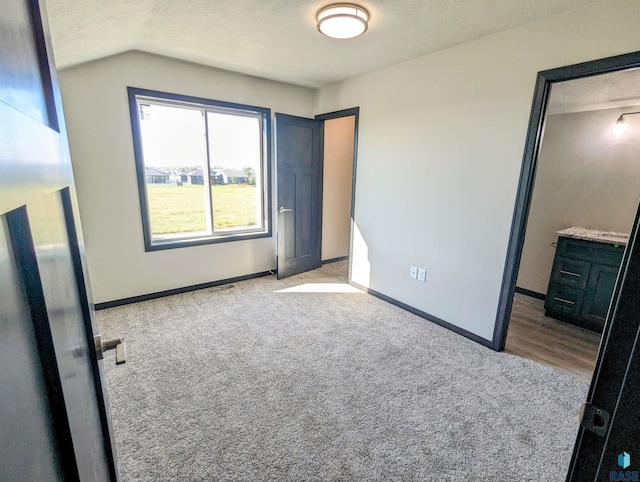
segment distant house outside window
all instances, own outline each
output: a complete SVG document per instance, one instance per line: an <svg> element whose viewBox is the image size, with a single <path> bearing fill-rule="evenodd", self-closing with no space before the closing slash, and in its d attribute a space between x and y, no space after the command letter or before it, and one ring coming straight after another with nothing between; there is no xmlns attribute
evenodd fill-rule
<svg viewBox="0 0 640 482"><path fill-rule="evenodd" d="M187 246L271 236L269 175L270 171L270 109L128 87L143 229L147 251Z"/></svg>

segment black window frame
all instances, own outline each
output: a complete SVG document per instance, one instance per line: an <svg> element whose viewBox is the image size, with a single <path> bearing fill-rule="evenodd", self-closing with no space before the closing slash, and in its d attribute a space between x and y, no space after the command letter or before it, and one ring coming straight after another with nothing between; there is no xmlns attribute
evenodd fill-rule
<svg viewBox="0 0 640 482"><path fill-rule="evenodd" d="M271 109L267 108L165 92L139 88L127 86L133 143L144 241L146 252L195 246L272 237L272 200L271 177L272 173L271 144ZM161 102L166 101L220 109L225 109L261 115L262 121L262 207L264 223L263 228L259 231L220 233L213 232L203 236L196 236L173 239L163 241L153 240L151 228L147 195L145 167L141 135L138 102L138 97L154 98Z"/></svg>

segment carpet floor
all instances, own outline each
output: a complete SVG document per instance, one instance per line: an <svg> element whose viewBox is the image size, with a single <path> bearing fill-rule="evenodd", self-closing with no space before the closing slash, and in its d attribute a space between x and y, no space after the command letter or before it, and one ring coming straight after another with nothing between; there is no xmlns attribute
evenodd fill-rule
<svg viewBox="0 0 640 482"><path fill-rule="evenodd" d="M105 367L123 481L278 480L410 480L457 481L485 480L564 481L578 428L577 412L586 395L587 385L568 374L510 354L498 353L405 311L346 285L346 261L280 281L268 277L240 282L227 289L211 288L100 311L96 315L101 334L126 337L128 359L126 365L115 366L113 352L107 353Z"/></svg>

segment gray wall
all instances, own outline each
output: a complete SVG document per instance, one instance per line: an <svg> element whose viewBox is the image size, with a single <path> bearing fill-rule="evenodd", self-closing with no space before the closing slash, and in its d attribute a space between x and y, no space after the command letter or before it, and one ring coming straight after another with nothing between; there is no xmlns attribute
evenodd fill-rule
<svg viewBox="0 0 640 482"><path fill-rule="evenodd" d="M627 116L629 130L625 136L618 139L611 138L611 127L621 113L640 110L634 107L602 110L549 116L546 120L544 136L540 153L517 286L546 295L555 249L549 245L557 240L557 231L572 226L608 231L629 232L640 195L640 121L639 116Z"/></svg>
<svg viewBox="0 0 640 482"><path fill-rule="evenodd" d="M97 303L275 269L275 237L151 252L144 252L144 246L126 86L130 86L271 108L273 112L280 112L308 117L312 115L313 90L219 70L138 52L132 52L64 70L59 74L85 241L88 265L94 299Z"/></svg>
<svg viewBox="0 0 640 482"><path fill-rule="evenodd" d="M485 338L492 339L533 92L538 71L640 50L637 19L640 14L640 1L600 1L562 14L373 72L320 89L316 99L316 112L326 112L360 106L354 237L351 266L352 280ZM426 284L409 278L410 264L427 268Z"/></svg>

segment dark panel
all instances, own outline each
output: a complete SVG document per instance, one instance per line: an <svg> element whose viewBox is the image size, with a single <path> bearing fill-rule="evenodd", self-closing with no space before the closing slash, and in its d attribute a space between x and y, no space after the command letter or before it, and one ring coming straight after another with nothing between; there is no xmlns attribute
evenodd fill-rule
<svg viewBox="0 0 640 482"><path fill-rule="evenodd" d="M616 279L620 270L614 267L599 265L592 270L590 277L589 284L586 289L581 316L589 319L602 327L604 323L611 302L611 298L614 290Z"/></svg>
<svg viewBox="0 0 640 482"><path fill-rule="evenodd" d="M0 440L0 481L16 480L49 481L62 480L62 476L52 416L49 410L46 387L27 296L16 264L14 254L6 235L7 231L3 219L0 223L0 324L0 430L2 436Z"/></svg>
<svg viewBox="0 0 640 482"><path fill-rule="evenodd" d="M313 137L314 133L312 128L293 125L286 125L283 134L289 141L288 145L284 147L288 152L283 161L286 165L301 167L311 167L313 164L313 152L310 148L313 144Z"/></svg>
<svg viewBox="0 0 640 482"><path fill-rule="evenodd" d="M107 455L99 410L108 405L97 403L91 355L92 344L87 343L87 332L92 310L89 299L82 301L77 270L83 271L82 284L84 289L84 253L79 250L79 264L73 262L69 247L82 245L79 230L73 230L74 241L69 240L58 192L64 188L70 204L76 206L73 178L59 92L47 42L46 15L39 0L0 0L0 173L0 215L4 215L16 269L8 269L5 258L2 283L3 296L13 300L0 304L0 314L21 326L3 327L0 343L11 341L11 348L3 346L1 356L11 356L11 360L3 361L0 414L11 419L3 419L2 441L12 445L0 445L0 470L6 471L10 461L12 474L0 473L1 480L81 480L117 480L117 473L113 458ZM19 403L29 418L4 409ZM40 363L40 380L33 364L34 346ZM25 300L32 329L25 325ZM14 399L4 398L5 393L16 395ZM23 287L22 298L15 287ZM47 397L42 397L42 383Z"/></svg>
<svg viewBox="0 0 640 482"><path fill-rule="evenodd" d="M46 50L42 37L38 35L37 29L35 36L33 22L39 18L37 2L22 1L0 0L0 47L0 100L41 122L57 129L57 123L54 123L55 113L49 112L53 105L53 95L47 71L43 72L42 68L47 65ZM25 42L25 37L30 40Z"/></svg>
<svg viewBox="0 0 640 482"><path fill-rule="evenodd" d="M640 350L637 342L640 338L640 332L636 332L636 343L633 349L632 355L627 366L620 364L620 371L624 370L626 377L610 422L609 436L598 467L597 480L611 481L612 470L618 476L617 480L629 480L634 478L633 471L637 474L640 469L638 459L640 452L640 418L638 414L638 400L640 396ZM624 470L618 463L618 456L624 452L630 454L631 465ZM625 471L625 479L619 477L619 471ZM631 478L626 478L627 472L631 472ZM640 284L636 284L636 289L640 289ZM636 309L636 316L640 315ZM635 479L639 479L636 474Z"/></svg>
<svg viewBox="0 0 640 482"><path fill-rule="evenodd" d="M100 410L96 397L94 372L89 350L94 350L87 338L87 325L91 322L84 317L67 229L62 200L59 191L45 196L41 203L31 203L30 216L44 296L67 411L76 415L69 420L80 480L108 480L110 476L107 462Z"/></svg>
<svg viewBox="0 0 640 482"><path fill-rule="evenodd" d="M582 259L591 261L595 261L612 266L619 266L621 262L624 251L624 246L616 245L585 240L573 239L562 237L558 238L557 254L577 259Z"/></svg>
<svg viewBox="0 0 640 482"><path fill-rule="evenodd" d="M314 242L314 226L313 209L314 205L313 178L312 174L298 174L296 177L296 210L295 214L296 222L296 240L295 253L297 258L312 254L315 247Z"/></svg>
<svg viewBox="0 0 640 482"><path fill-rule="evenodd" d="M70 415L67 410L62 387L60 374L56 357L41 280L39 268L37 261L30 223L25 206L6 214L6 219L9 237L16 262L18 280L23 286L33 325L36 343L46 389L48 404L46 410L51 416L55 432L57 453L53 456L60 460L59 470L63 475L63 479L75 481L79 479L77 466L70 428ZM8 386L4 389L11 390L12 386ZM38 461L32 462L37 465Z"/></svg>
<svg viewBox="0 0 640 482"><path fill-rule="evenodd" d="M640 328L640 304L637 299L640 288L640 205L635 216L631 233L614 289L611 306L606 318L601 345L586 401L612 414L616 414L620 393L624 390L631 390L637 403L638 393L638 373L630 374L626 369L638 342L638 335ZM581 427L578 433L567 479L573 481L596 480L596 476L600 475L597 480L608 480L608 473L597 474L602 463L612 468L617 461L612 461L610 457L602 458L605 447L608 443L617 446L617 441L625 439L625 431L620 424L612 424L605 438ZM621 421L626 418L636 432L635 442L637 445L638 413L637 408L633 407L629 413L625 414L618 411ZM632 464L640 447L631 445L627 451L632 454Z"/></svg>
<svg viewBox="0 0 640 482"><path fill-rule="evenodd" d="M73 205L72 196L69 188L65 188L60 193L71 257L73 262L74 278L76 283L84 325L84 330L88 345L92 346L97 327L95 322L88 282L85 276L83 262L83 251L80 245ZM112 427L111 413L107 393L107 388L102 366L99 361L95 350L89 349L88 354L93 374L96 400L99 408L99 415L101 420L103 439L105 446L111 480L118 480L118 463L116 454L115 439Z"/></svg>
<svg viewBox="0 0 640 482"><path fill-rule="evenodd" d="M278 238L283 245L283 252L278 251L278 257L282 256L285 261L294 260L296 257L296 228L295 230L296 212L292 207L292 211L283 213L279 216L278 227ZM297 197L296 175L288 172L282 172L279 176L279 182L288 187L281 190L279 196L279 206L295 206Z"/></svg>
<svg viewBox="0 0 640 482"><path fill-rule="evenodd" d="M320 141L321 124L319 121L280 114L276 114L276 142L277 164L278 206L280 208L278 216L278 277L282 278L313 269L321 266L320 253L321 231L322 220L321 215L322 151Z"/></svg>

